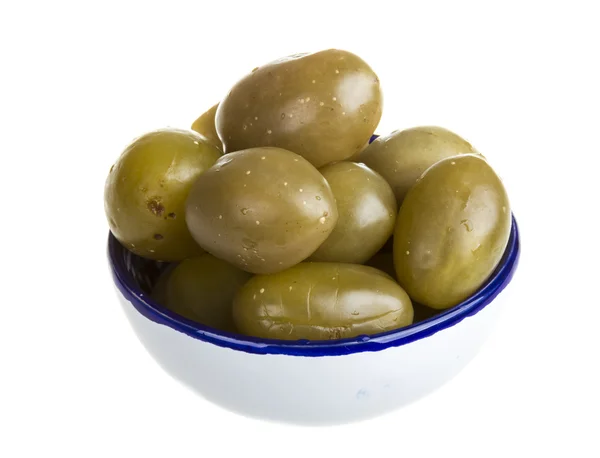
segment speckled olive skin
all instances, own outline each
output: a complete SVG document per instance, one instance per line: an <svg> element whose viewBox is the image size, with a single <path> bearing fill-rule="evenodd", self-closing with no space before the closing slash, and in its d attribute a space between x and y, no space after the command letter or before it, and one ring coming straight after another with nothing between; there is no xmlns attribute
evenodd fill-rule
<svg viewBox="0 0 600 458"><path fill-rule="evenodd" d="M312 254L331 233L338 220L338 213L334 196L328 183L315 167L299 155L283 149L271 147L264 147L245 150L225 155L196 181L190 192L186 208L186 220L193 237L208 252L246 271L259 274L272 273L286 269L302 261Z"/></svg>
<svg viewBox="0 0 600 458"><path fill-rule="evenodd" d="M340 262L362 264L374 255L383 246L394 230L397 213L397 206L395 197L389 185L381 176L364 165L351 162L340 162L323 167L320 171L329 184L335 197L339 215L337 224L330 236L323 243L309 259L313 261Z"/></svg>
<svg viewBox="0 0 600 458"><path fill-rule="evenodd" d="M200 256L184 260L172 271L167 280L165 291L165 306L174 312L190 320L224 331L235 332L235 328L233 323L232 308L233 299L238 290L251 278L252 274L241 270L207 253Z"/></svg>
<svg viewBox="0 0 600 458"><path fill-rule="evenodd" d="M467 141L449 130L435 126L422 126L394 132L388 135L379 137L360 153L356 159L357 162L362 162L383 176L392 187L399 204L404 200L406 194L425 170L440 160L449 157L464 154L479 154Z"/></svg>
<svg viewBox="0 0 600 458"><path fill-rule="evenodd" d="M414 314L410 298L400 286L386 275L370 267L352 264L304 262L277 274L255 276L240 289L234 300L233 311L234 321L239 332L256 337L289 340L305 339L320 340L339 339L379 333L403 327L412 324Z"/></svg>
<svg viewBox="0 0 600 458"><path fill-rule="evenodd" d="M191 126L191 129L199 133L208 139L211 143L222 151L223 147L222 143L217 133L215 123L215 116L219 104L216 104L207 111L198 117Z"/></svg>
<svg viewBox="0 0 600 458"><path fill-rule="evenodd" d="M299 54L274 61L258 68L237 82L219 106L216 116L216 129L227 153L252 147L275 146L287 149L303 156L318 168L332 162L347 159L363 148L378 125L382 112L382 96L378 76L360 57L342 50L330 49L310 54Z"/></svg>
<svg viewBox="0 0 600 458"><path fill-rule="evenodd" d="M124 151L111 169L106 181L104 194L105 210L111 231L123 246L139 256L159 261L177 261L203 252L190 235L184 219L186 199L193 182L223 154L203 137L194 131L168 128L149 132L133 141Z"/></svg>
<svg viewBox="0 0 600 458"><path fill-rule="evenodd" d="M408 193L399 211L394 236L394 260L397 277L400 284L415 302L437 309L444 309L457 305L479 289L497 266L502 257L508 242L511 223L511 215L508 197L502 182L487 162L478 155L463 155L445 159L430 167Z"/></svg>

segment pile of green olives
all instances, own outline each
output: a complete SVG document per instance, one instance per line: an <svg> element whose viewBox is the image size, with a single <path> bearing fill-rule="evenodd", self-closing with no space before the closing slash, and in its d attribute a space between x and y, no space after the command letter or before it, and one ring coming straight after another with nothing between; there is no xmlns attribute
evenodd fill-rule
<svg viewBox="0 0 600 458"><path fill-rule="evenodd" d="M128 145L109 172L105 187L105 210L111 233L126 249L143 258L170 263L153 290L153 300L182 317L222 331L263 338L326 340L376 334L408 326L458 304L477 291L497 267L508 244L511 221L510 205L504 185L483 155L457 134L437 126L412 127L382 135L370 143L381 118L383 97L378 76L363 59L347 51L331 49L319 52L291 55L259 67L242 77L221 100L193 122L190 129L163 128L143 134Z"/></svg>

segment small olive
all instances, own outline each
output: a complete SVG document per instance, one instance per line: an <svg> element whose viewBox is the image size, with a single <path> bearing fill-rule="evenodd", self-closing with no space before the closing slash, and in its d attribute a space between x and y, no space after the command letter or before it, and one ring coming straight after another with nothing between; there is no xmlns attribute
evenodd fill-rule
<svg viewBox="0 0 600 458"><path fill-rule="evenodd" d="M395 197L389 185L381 176L364 165L351 162L339 162L323 167L320 171L330 185L336 200L339 216L337 224L330 235L309 259L315 261L340 262L362 264L371 257L382 247L393 232L397 214L397 206Z"/></svg>
<svg viewBox="0 0 600 458"><path fill-rule="evenodd" d="M217 133L215 123L215 115L219 104L216 104L207 111L198 117L191 126L191 129L199 133L208 139L211 143L222 151L223 147L222 143Z"/></svg>

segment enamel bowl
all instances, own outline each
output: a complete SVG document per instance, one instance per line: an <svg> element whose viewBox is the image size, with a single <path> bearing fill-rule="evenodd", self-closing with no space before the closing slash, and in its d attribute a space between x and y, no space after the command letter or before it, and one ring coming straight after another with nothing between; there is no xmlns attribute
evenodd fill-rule
<svg viewBox="0 0 600 458"><path fill-rule="evenodd" d="M475 355L490 333L507 295L507 290L518 264L520 248L517 224L513 217L509 243L500 265L478 292L462 303L432 318L402 329L376 335L329 341L281 341L252 338L218 331L187 320L169 311L151 299L148 294L165 265L137 257L122 247L110 233L108 243L108 258L117 292L126 315L139 339L161 367L175 378L215 404L243 415L296 424L338 424L366 419L391 411L425 396L441 386L461 371Z"/></svg>

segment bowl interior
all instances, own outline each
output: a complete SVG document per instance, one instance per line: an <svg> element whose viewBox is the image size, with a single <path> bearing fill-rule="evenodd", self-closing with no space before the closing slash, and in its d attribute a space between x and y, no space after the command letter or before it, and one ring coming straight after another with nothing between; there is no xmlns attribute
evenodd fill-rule
<svg viewBox="0 0 600 458"><path fill-rule="evenodd" d="M152 321L169 327L197 339L241 351L264 354L283 354L301 356L324 356L348 354L364 351L378 351L391 346L403 345L428 336L454 325L488 305L506 286L512 278L517 267L520 251L519 235L516 221L513 215L510 238L504 256L494 272L477 292L463 302L428 319L404 328L379 334L345 339L324 341L310 341L306 340L288 341L256 338L223 332L186 319L172 312L153 300L150 294L160 275L169 267L169 263L157 262L139 257L128 251L109 232L108 247L109 262L116 286L127 300L142 314Z"/></svg>

